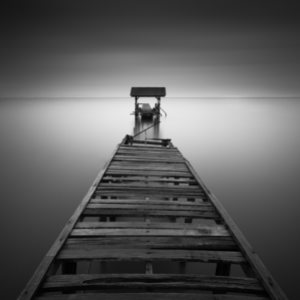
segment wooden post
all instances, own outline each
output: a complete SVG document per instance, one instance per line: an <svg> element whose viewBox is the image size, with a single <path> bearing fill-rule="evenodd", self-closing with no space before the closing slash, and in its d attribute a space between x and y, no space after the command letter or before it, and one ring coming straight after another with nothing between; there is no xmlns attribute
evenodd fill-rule
<svg viewBox="0 0 300 300"><path fill-rule="evenodd" d="M146 261L145 266L145 273L147 274L151 274L149 275L153 274L153 269L152 262L150 261ZM145 219L146 224L150 224L150 219L151 218L147 217ZM147 196L146 198L146 202L149 202L149 198ZM148 292L150 292L153 290L151 289L147 289Z"/></svg>
<svg viewBox="0 0 300 300"><path fill-rule="evenodd" d="M158 108L157 106L158 110L158 118L160 118L160 97L157 97L158 103Z"/></svg>
<svg viewBox="0 0 300 300"><path fill-rule="evenodd" d="M69 262L67 261L62 263L62 274L64 275L68 275L68 274L72 275L76 274L77 270L77 262L72 262L74 261ZM72 294L77 292L75 291L73 291L68 289L62 292L64 294Z"/></svg>
<svg viewBox="0 0 300 300"><path fill-rule="evenodd" d="M135 115L137 118L138 114L138 103L137 100L138 102L138 97L135 97Z"/></svg>
<svg viewBox="0 0 300 300"><path fill-rule="evenodd" d="M230 276L230 274L231 264L229 263L217 263L216 271L215 275L218 276ZM226 294L226 292L218 291L214 291L213 294Z"/></svg>

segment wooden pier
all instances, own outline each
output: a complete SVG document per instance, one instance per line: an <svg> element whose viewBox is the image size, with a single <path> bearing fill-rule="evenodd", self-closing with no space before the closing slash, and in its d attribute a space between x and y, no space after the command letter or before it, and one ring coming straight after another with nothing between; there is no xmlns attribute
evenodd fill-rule
<svg viewBox="0 0 300 300"><path fill-rule="evenodd" d="M94 300L98 299L111 300L173 300L177 299L198 300L282 300L287 298L220 203L204 184L190 164L169 140L153 140L148 144L134 141L127 135L114 152L56 241L21 294L18 299L54 300ZM200 263L214 267L213 274L209 274L190 272L189 265ZM243 273L240 277L231 276L232 265L240 266ZM160 264L167 263L174 264L172 269L156 272Z"/></svg>

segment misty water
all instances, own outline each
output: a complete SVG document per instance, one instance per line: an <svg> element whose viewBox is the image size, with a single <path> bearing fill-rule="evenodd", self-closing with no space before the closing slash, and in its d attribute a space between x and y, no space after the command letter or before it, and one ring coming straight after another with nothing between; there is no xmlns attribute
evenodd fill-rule
<svg viewBox="0 0 300 300"><path fill-rule="evenodd" d="M147 137L171 138L173 143L190 162L206 184L224 206L280 286L290 299L296 299L299 263L295 258L300 250L299 240L300 226L299 210L300 146L300 98L167 98L162 100L162 107L168 114L161 117L161 123L148 131ZM6 99L0 101L0 114L1 218L1 271L3 278L1 284L1 299L15 299L24 287L89 188L95 178L110 155L126 134L133 134L134 128L138 131L152 124L148 121L144 123L136 122L133 114L134 100L129 98L60 99ZM141 99L153 106L155 99ZM146 138L143 133L140 138Z"/></svg>

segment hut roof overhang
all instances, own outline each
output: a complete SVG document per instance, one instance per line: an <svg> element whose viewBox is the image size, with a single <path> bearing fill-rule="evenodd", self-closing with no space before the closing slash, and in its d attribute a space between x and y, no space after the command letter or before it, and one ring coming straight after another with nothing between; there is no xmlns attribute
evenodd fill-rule
<svg viewBox="0 0 300 300"><path fill-rule="evenodd" d="M165 97L166 95L166 91L165 87L132 87L131 90L130 96L133 97Z"/></svg>

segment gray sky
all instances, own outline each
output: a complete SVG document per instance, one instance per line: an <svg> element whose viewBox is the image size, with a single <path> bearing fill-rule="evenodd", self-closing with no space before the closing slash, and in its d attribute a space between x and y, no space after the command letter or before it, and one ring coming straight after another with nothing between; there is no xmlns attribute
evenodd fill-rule
<svg viewBox="0 0 300 300"><path fill-rule="evenodd" d="M233 96L300 96L300 29L299 6L296 1L191 1L187 0L181 1L66 1L15 1L1 9L0 90L0 97L68 97L81 96L97 97L116 96L124 97L129 96L130 86L166 86L170 97Z"/></svg>

